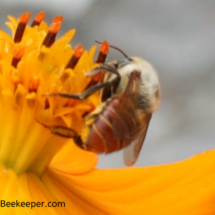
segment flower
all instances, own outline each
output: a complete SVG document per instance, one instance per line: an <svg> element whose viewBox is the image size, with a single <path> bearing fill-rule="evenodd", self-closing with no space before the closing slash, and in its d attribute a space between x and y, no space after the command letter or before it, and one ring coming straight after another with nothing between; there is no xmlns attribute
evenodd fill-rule
<svg viewBox="0 0 215 215"><path fill-rule="evenodd" d="M7 24L12 31L12 37L0 30L0 158L0 214L76 214L80 215L91 214L95 215L110 214L201 214L215 214L214 202L215 198L214 150L193 157L177 163L144 168L100 169L95 168L98 159L96 154L82 150L75 145L72 140L55 135L53 131L55 125L69 127L72 131L80 133L84 123L84 115L99 105L99 95L96 93L84 100L77 100L46 96L47 93L69 92L78 93L82 92L92 81L96 81L95 77L85 77L86 72L98 65L93 60L96 47L92 47L88 52L80 44L73 48L68 44L76 30L71 30L57 40L56 35L60 28L63 20L62 16L55 17L49 27L44 21L45 12L38 13L30 27L26 25L30 18L30 13L21 14L18 20L10 16ZM97 63L105 59L97 59Z"/></svg>

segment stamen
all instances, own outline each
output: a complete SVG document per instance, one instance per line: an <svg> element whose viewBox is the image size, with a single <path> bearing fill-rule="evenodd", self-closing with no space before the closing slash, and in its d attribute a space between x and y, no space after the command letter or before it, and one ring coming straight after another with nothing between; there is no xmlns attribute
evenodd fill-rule
<svg viewBox="0 0 215 215"><path fill-rule="evenodd" d="M100 50L99 54L97 58L96 63L104 63L106 59L107 55L109 51L109 45L107 41L105 41L101 43Z"/></svg>
<svg viewBox="0 0 215 215"><path fill-rule="evenodd" d="M25 50L25 49L24 45L20 45L22 44L15 46L13 53L13 56L12 63L11 63L14 68L17 68L17 66L21 59L24 54Z"/></svg>
<svg viewBox="0 0 215 215"><path fill-rule="evenodd" d="M49 48L49 47L53 46L52 45L55 41L56 36L61 26L63 18L62 16L58 16L54 18L52 23L49 28L49 31L45 38L43 42L43 45Z"/></svg>
<svg viewBox="0 0 215 215"><path fill-rule="evenodd" d="M110 45L109 44L107 41L103 41L102 43L97 41L96 42L101 44L100 49L100 51L96 61L94 62L99 63L104 63L106 59L107 55L108 54ZM103 73L99 73L94 76L93 77L86 87L85 90L92 86L96 85L99 81L101 81L104 75Z"/></svg>
<svg viewBox="0 0 215 215"><path fill-rule="evenodd" d="M35 16L34 20L31 25L31 27L38 26L39 26L42 21L44 20L45 16L45 12L43 11L41 12L40 12Z"/></svg>
<svg viewBox="0 0 215 215"><path fill-rule="evenodd" d="M26 25L30 18L30 14L31 13L27 12L23 14L19 17L19 23L16 30L14 38L14 42L17 43L21 41L24 33L24 31L26 27Z"/></svg>
<svg viewBox="0 0 215 215"><path fill-rule="evenodd" d="M78 62L84 52L84 49L82 45L80 44L78 44L75 48L74 53L67 65L66 68L66 69L69 68L74 69Z"/></svg>

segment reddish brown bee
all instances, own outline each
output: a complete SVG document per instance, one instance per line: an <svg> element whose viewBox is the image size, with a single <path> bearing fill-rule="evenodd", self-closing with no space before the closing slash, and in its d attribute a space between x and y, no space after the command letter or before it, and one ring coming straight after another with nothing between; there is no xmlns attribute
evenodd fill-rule
<svg viewBox="0 0 215 215"><path fill-rule="evenodd" d="M106 49L100 51L97 61L100 65L88 73L87 76L93 76L92 80L83 93L79 94L67 94L61 93L51 94L47 94L47 96L57 96L75 99L85 99L97 91L100 91L101 97L101 104L92 112L87 115L84 128L81 135L77 134L71 129L64 127L54 127L50 129L54 132L53 133L69 138L73 138L76 144L83 149L99 153L110 153L124 148L124 161L127 166L134 164L137 159L144 141L152 114L158 108L160 101L160 88L157 74L154 68L146 61L138 57L128 57L124 52L113 46L109 46L118 50L123 54L125 58L121 60L108 63L104 63L108 50L108 43L103 41L102 46L106 46ZM101 80L94 78L100 75L100 79L102 73L103 75Z"/></svg>

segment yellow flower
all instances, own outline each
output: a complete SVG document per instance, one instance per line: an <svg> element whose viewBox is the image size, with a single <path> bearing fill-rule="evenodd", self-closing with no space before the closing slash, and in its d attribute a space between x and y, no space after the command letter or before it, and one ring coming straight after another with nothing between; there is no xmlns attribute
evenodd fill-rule
<svg viewBox="0 0 215 215"><path fill-rule="evenodd" d="M41 12L35 18L31 26L26 26L31 14L27 13L22 14L18 20L10 16L8 25L12 31L12 37L0 30L0 158L0 214L76 214L81 215L124 214L190 214L215 214L215 175L214 171L215 163L215 150L211 151L174 164L142 168L129 168L104 170L95 168L97 161L97 155L80 149L70 140L54 135L51 131L54 125L66 126L80 133L84 123L83 115L99 105L99 96L97 92L83 101L43 96L47 93L64 92L80 93L89 84L92 78L86 77L85 73L96 66L93 60L96 47L92 47L89 51L85 51L81 45L72 48L69 44L76 30L71 30L56 41L56 35L60 28L63 19L62 15L55 17L49 28L43 20L46 13Z"/></svg>

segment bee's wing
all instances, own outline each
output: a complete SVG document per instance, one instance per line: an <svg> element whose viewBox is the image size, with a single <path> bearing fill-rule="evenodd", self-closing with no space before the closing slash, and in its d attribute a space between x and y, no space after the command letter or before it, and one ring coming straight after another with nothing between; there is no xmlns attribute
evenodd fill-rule
<svg viewBox="0 0 215 215"><path fill-rule="evenodd" d="M140 88L141 81L140 76L140 72L134 70L134 71L130 73L130 75L128 83L126 87L125 91L122 96L123 98L127 99L127 101L132 103L134 116L134 121L139 120L140 124L137 129L137 127L136 126L132 128L132 131L128 132L132 135L129 137L125 137L122 144L123 144L124 150L123 149L124 157L124 163L128 166L132 166L130 165L134 164L137 159L144 141L147 131L149 123L151 118L151 114L147 113L138 113L138 107L141 101Z"/></svg>
<svg viewBox="0 0 215 215"><path fill-rule="evenodd" d="M134 121L138 120L140 124L138 127L134 127L130 133L131 134L130 138L125 138L123 141L124 150L123 151L124 163L128 166L132 166L130 165L134 164L138 157L144 141L152 114L150 113L144 113L138 112L138 108L141 102L142 97L140 93L140 87L141 81L140 76L140 72L136 71L134 71L130 73L130 75L129 80L124 93L122 96L126 99L126 97L129 98L128 101L131 101L133 105L135 115L134 116Z"/></svg>
<svg viewBox="0 0 215 215"><path fill-rule="evenodd" d="M144 117L139 131L136 137L129 145L124 148L123 153L124 163L128 166L129 166L133 165L136 161L138 157L145 139L148 128L152 114L148 113L144 115Z"/></svg>

